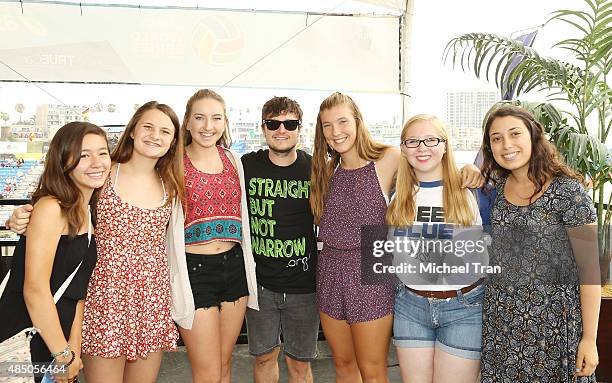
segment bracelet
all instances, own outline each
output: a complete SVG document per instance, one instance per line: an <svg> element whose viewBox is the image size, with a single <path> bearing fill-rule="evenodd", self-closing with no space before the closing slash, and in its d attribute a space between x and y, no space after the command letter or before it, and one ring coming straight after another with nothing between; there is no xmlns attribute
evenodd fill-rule
<svg viewBox="0 0 612 383"><path fill-rule="evenodd" d="M71 359L66 363L65 362L65 366L67 366L71 365L74 361L76 356L74 351L70 351L71 355Z"/></svg>
<svg viewBox="0 0 612 383"><path fill-rule="evenodd" d="M66 363L62 363L63 366L67 366L71 365L74 361L76 357L75 352L73 351L69 351L71 356L71 359L67 362ZM53 364L57 364L57 362L54 357L52 362Z"/></svg>
<svg viewBox="0 0 612 383"><path fill-rule="evenodd" d="M66 348L61 351L53 353L51 353L51 358L55 359L57 356L61 356L61 355L65 356L69 356L71 351L69 345L67 345Z"/></svg>

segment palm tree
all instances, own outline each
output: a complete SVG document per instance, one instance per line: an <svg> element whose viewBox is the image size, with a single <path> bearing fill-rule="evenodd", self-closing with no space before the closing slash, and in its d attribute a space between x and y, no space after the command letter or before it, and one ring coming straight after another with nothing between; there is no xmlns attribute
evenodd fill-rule
<svg viewBox="0 0 612 383"><path fill-rule="evenodd" d="M548 91L548 101L564 101L573 106L574 112L553 113L553 106L540 107L540 116L545 118L544 124L550 137L562 154L569 165L589 178L592 183L592 196L597 206L600 257L606 259L609 267L611 250L610 225L612 218L612 196L604 200L604 185L612 183L612 152L605 146L612 126L612 91L607 82L607 77L612 67L612 0L584 0L585 10L556 10L547 22L564 22L576 30L580 37L561 40L553 46L567 50L573 54L577 64L572 64L553 58L541 56L536 50L510 38L488 33L468 33L451 40L445 48L444 60L452 60L452 65L471 71L479 78L484 76L488 80L494 80L497 87L503 92L508 83L516 82L516 95L535 90ZM519 56L524 60L515 67L512 63ZM597 130L588 127L593 125Z"/></svg>

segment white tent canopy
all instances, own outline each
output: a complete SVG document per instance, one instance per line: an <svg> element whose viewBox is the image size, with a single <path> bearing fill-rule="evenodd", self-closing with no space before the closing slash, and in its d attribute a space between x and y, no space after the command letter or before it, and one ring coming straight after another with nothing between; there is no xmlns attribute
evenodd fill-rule
<svg viewBox="0 0 612 383"><path fill-rule="evenodd" d="M399 16L406 7L406 0L338 0L334 1L324 0L195 0L114 0L110 1L100 0L85 0L81 1L69 0L26 0L22 3L74 4L86 6L153 8L159 7L163 8L198 9L209 9L232 10L291 12L300 12L369 15L378 14ZM19 0L8 0L4 2L19 2Z"/></svg>
<svg viewBox="0 0 612 383"><path fill-rule="evenodd" d="M398 92L400 79L399 24L404 2L391 0L343 1L333 2L317 0L301 1L135 1L115 0L111 2L95 1L14 1L0 0L0 13L4 21L0 51L0 81L38 81L92 83L120 83L301 89L330 89L378 92Z"/></svg>

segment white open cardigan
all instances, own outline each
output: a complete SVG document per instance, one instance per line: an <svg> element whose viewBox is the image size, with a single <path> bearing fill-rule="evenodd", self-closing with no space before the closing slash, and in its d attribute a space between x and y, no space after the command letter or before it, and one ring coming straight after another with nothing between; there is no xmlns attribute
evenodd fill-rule
<svg viewBox="0 0 612 383"><path fill-rule="evenodd" d="M182 328L191 329L195 312L194 301L189 281L185 253L184 230L184 213L179 199L175 199L169 224L167 230L167 250L171 288L171 312L173 320ZM239 177L241 190L242 249L244 256L244 260L249 294L248 301L248 307L258 311L257 284L255 270L255 263L252 252L250 233L250 224L245 190L245 180L241 160L235 152L226 148L226 152L230 154L234 160Z"/></svg>

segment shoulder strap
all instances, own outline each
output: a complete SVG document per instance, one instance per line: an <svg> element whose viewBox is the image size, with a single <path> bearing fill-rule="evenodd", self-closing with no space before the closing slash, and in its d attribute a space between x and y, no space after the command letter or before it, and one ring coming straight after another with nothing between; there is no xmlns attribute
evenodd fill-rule
<svg viewBox="0 0 612 383"><path fill-rule="evenodd" d="M166 202L168 195L166 190L164 181L161 175L159 175L160 180L162 185L163 195L162 199L164 203Z"/></svg>
<svg viewBox="0 0 612 383"><path fill-rule="evenodd" d="M112 185L115 190L116 190L117 181L119 174L120 164L121 163L117 162L117 168L114 181L113 180L113 185Z"/></svg>
<svg viewBox="0 0 612 383"><path fill-rule="evenodd" d="M91 210L91 206L88 206L88 230L87 234L88 238L88 248L91 242L92 232L92 228L93 224L92 223Z"/></svg>
<svg viewBox="0 0 612 383"><path fill-rule="evenodd" d="M228 149L224 148L220 146L217 146L219 152L220 158L223 164L223 172L225 172L229 171L233 168L237 168L237 163L235 166L234 163L236 160L237 156L232 152ZM226 152L227 150L232 157L234 161L231 160Z"/></svg>

